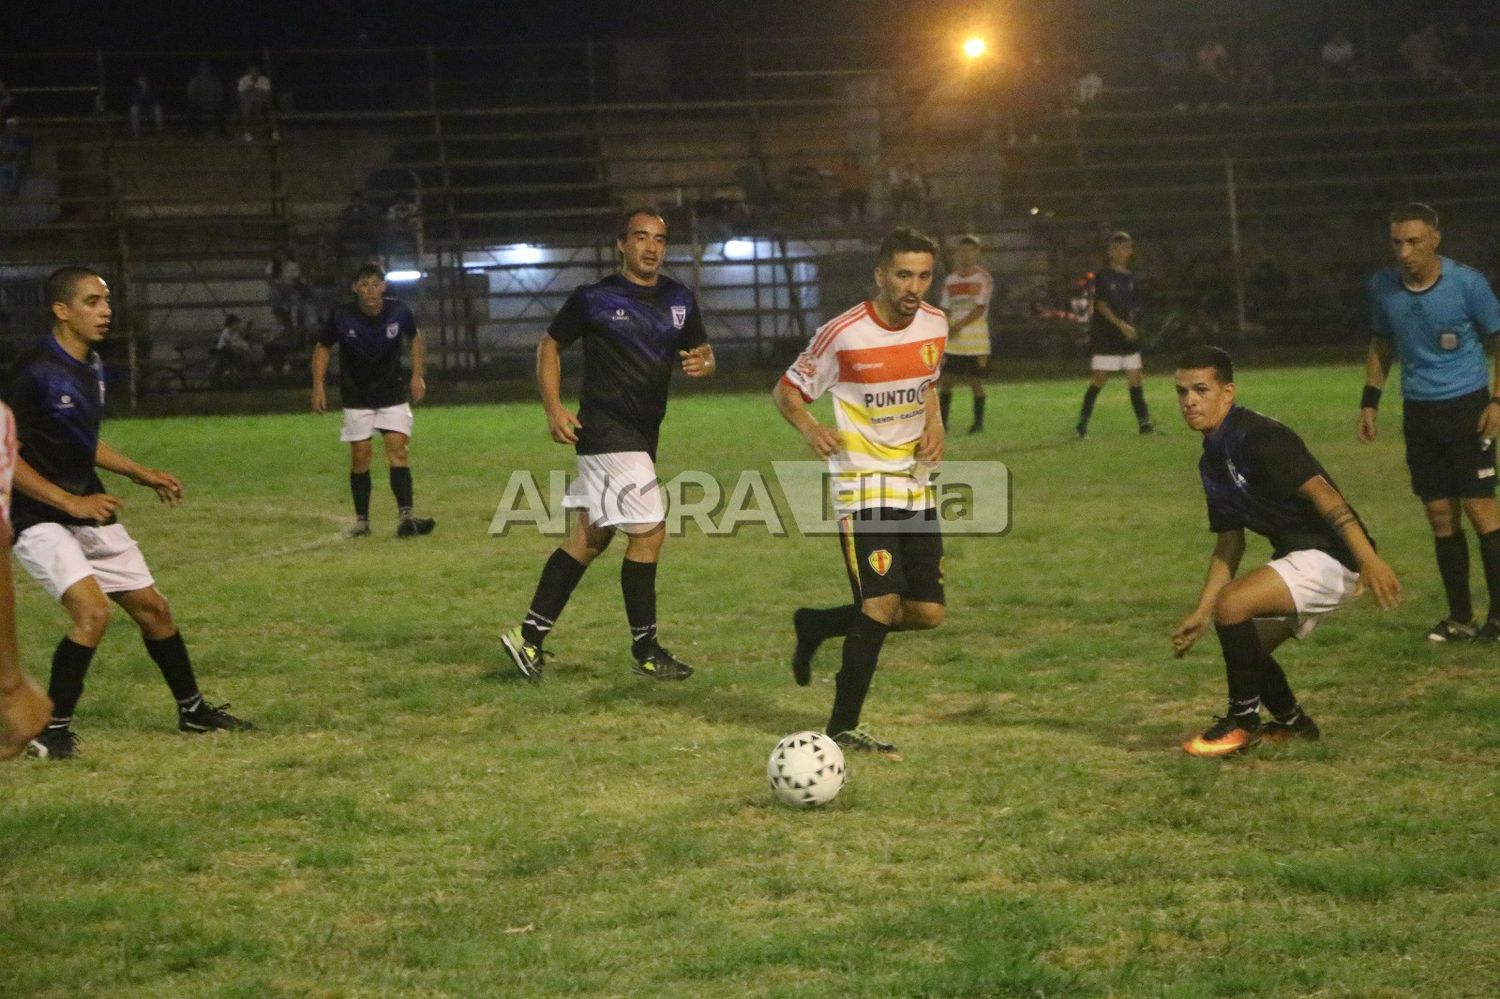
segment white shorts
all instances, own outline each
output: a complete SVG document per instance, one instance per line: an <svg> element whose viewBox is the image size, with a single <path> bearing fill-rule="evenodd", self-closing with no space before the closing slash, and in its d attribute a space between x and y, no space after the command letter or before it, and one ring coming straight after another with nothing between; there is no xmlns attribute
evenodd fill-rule
<svg viewBox="0 0 1500 999"><path fill-rule="evenodd" d="M1108 372L1141 370L1143 366L1141 354L1136 352L1125 355L1113 355L1095 354L1091 356L1091 370Z"/></svg>
<svg viewBox="0 0 1500 999"><path fill-rule="evenodd" d="M398 432L410 438L414 420L410 404L404 403L399 405L372 409L343 409L343 422L340 439L344 442L357 442L371 439L375 430Z"/></svg>
<svg viewBox="0 0 1500 999"><path fill-rule="evenodd" d="M661 523L665 518L662 491L649 455L644 451L578 455L579 476L569 487L563 501L564 508L582 508L586 511L591 525L610 527L637 525L644 528Z"/></svg>
<svg viewBox="0 0 1500 999"><path fill-rule="evenodd" d="M1329 554L1316 550L1300 550L1269 562L1268 566L1282 578L1291 592L1297 615L1283 619L1293 628L1293 636L1301 640L1313 630L1322 616L1339 609L1354 601L1364 591L1357 573L1351 571Z"/></svg>
<svg viewBox="0 0 1500 999"><path fill-rule="evenodd" d="M29 575L38 581L54 599L58 599L75 583L91 575L96 577L101 588L106 593L135 591L154 585L154 579L137 545L122 524L100 527L64 525L50 522L33 525L21 532L12 549Z"/></svg>

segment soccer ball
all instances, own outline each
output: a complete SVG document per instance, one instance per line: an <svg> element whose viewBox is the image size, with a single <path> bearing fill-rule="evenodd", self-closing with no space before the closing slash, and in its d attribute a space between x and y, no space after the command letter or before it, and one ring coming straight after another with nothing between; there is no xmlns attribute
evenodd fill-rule
<svg viewBox="0 0 1500 999"><path fill-rule="evenodd" d="M817 807L832 802L845 784L845 761L840 747L826 735L811 730L791 734L780 740L771 754L767 766L767 774L772 791L782 803L797 808Z"/></svg>

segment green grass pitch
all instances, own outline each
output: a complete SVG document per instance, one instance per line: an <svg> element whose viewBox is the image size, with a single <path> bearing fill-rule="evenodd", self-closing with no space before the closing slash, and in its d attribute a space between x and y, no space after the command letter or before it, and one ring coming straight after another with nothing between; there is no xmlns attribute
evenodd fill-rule
<svg viewBox="0 0 1500 999"><path fill-rule="evenodd" d="M865 716L904 759L850 758L851 783L829 809L798 813L777 805L764 783L765 758L781 735L825 721L838 645L819 654L812 688L795 688L787 670L792 609L848 599L835 541L741 533L668 539L659 583L662 641L700 670L687 684L659 685L630 676L616 549L592 567L554 634L545 684L513 681L496 636L523 613L552 541L525 529L497 539L486 531L511 471L572 467L571 451L550 443L538 405L420 409L413 451L418 508L440 522L431 538L396 540L393 506L377 456L373 538L347 543L346 455L334 415L108 421L105 440L184 479L189 502L173 511L124 481L109 482L181 623L207 693L263 727L249 736L179 736L168 694L128 621L119 614L94 663L76 721L83 757L71 764L20 762L0 769L0 996L1345 996L1500 995L1500 657L1493 648L1428 648L1421 634L1443 611L1427 528L1406 484L1395 399L1374 446L1354 442L1359 359L1339 368L1242 370L1239 399L1296 427L1359 509L1406 586L1407 604L1382 615L1367 598L1279 656L1325 739L1218 762L1185 758L1177 743L1222 708L1222 667L1211 635L1182 662L1171 659L1166 635L1195 599L1212 545L1196 474L1199 440L1176 416L1168 378L1147 379L1160 437L1137 437L1121 379L1104 390L1089 441L1069 439L1084 380L992 384L987 434L950 439L949 458L1004 460L1013 474L1013 529L1003 538L950 538L946 563L950 618L940 631L889 639ZM723 479L806 453L777 415L767 394L682 396L669 411L659 462L663 478L697 467ZM65 617L29 579L19 578L22 645L28 668L42 679ZM958 393L954 424L967 427L968 393ZM1252 540L1247 566L1268 554Z"/></svg>

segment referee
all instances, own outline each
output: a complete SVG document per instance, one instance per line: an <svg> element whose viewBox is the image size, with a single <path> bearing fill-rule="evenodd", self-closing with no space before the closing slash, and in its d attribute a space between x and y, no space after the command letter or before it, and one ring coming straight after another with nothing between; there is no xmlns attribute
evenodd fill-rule
<svg viewBox="0 0 1500 999"><path fill-rule="evenodd" d="M1390 240L1397 265L1377 272L1369 282L1372 336L1366 359L1366 380L1358 422L1358 438L1369 443L1376 437L1378 405L1393 359L1402 364L1403 428L1412 490L1420 499L1433 534L1436 558L1448 603L1448 615L1426 632L1428 641L1500 640L1500 512L1495 501L1495 438L1500 435L1500 364L1485 357L1494 353L1500 328L1500 305L1482 273L1437 253L1441 237L1437 213L1427 204L1411 203L1394 210L1389 217ZM1470 556L1461 511L1476 531L1490 601L1486 623L1476 627L1469 585Z"/></svg>

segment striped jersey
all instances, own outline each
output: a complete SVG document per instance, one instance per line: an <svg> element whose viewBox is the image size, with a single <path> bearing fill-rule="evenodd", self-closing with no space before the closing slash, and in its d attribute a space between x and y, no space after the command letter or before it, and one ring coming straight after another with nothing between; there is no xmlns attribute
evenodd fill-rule
<svg viewBox="0 0 1500 999"><path fill-rule="evenodd" d="M979 317L953 334L947 347L947 354L969 356L989 355L991 351L990 336L987 318L993 287L992 276L983 268L977 266L967 273L950 272L944 281L940 301L941 306L953 321L962 319L977 307L981 309Z"/></svg>
<svg viewBox="0 0 1500 999"><path fill-rule="evenodd" d="M829 458L833 505L840 514L881 506L920 511L932 505L930 488L916 461L916 449L924 427L927 392L938 377L947 338L947 316L925 302L908 326L896 330L881 323L871 302L864 302L820 327L810 344L783 377L810 403L829 391L833 394L836 425L843 439L843 450Z"/></svg>

